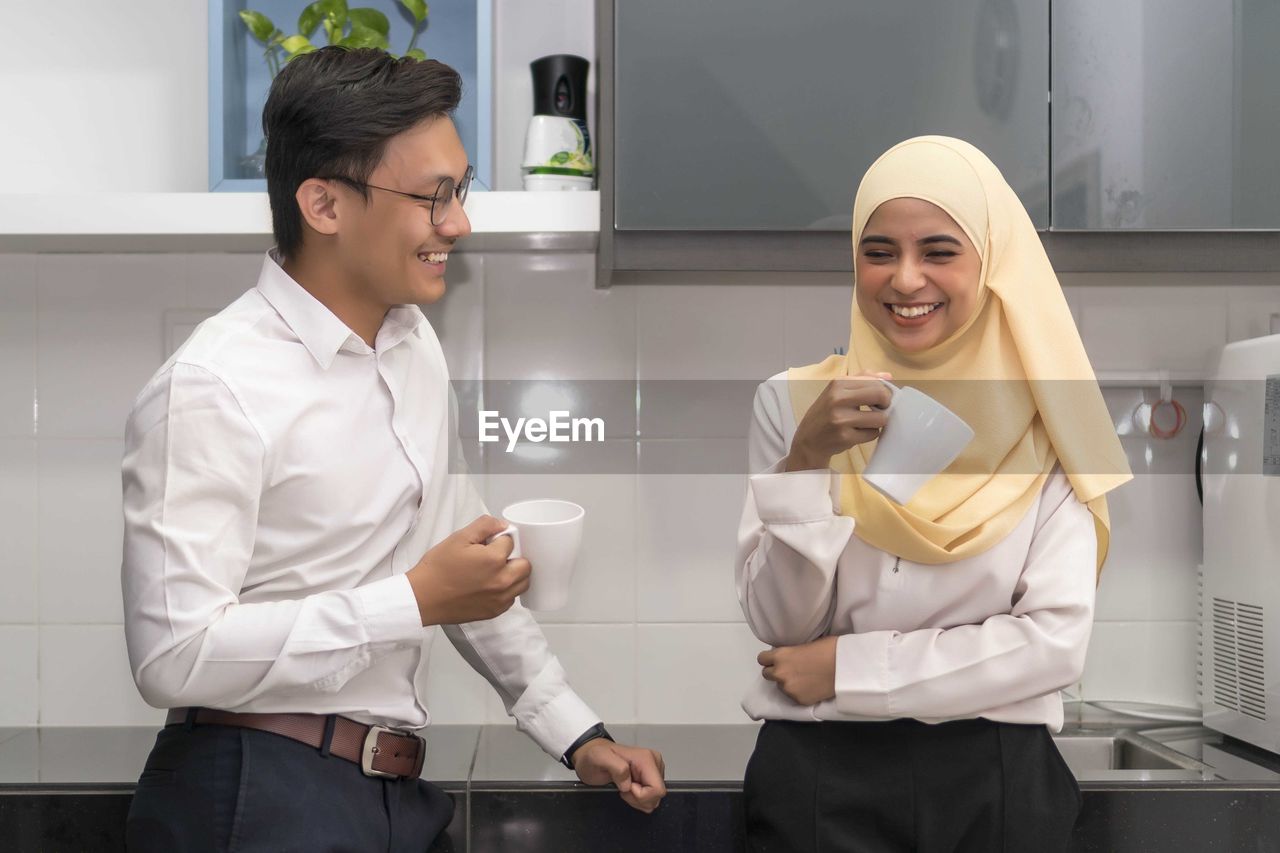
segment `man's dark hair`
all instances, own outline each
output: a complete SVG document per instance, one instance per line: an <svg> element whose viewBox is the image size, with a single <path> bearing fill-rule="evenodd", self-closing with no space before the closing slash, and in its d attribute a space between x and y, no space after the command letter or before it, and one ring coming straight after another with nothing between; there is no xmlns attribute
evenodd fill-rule
<svg viewBox="0 0 1280 853"><path fill-rule="evenodd" d="M263 128L267 143L265 170L275 238L280 253L288 258L302 244L303 222L295 197L299 185L312 177L341 177L363 184L381 160L388 140L430 117L450 115L461 98L461 78L453 68L434 60L397 59L375 48L352 49L328 46L291 60L274 80L263 112ZM368 189L356 187L367 199Z"/></svg>

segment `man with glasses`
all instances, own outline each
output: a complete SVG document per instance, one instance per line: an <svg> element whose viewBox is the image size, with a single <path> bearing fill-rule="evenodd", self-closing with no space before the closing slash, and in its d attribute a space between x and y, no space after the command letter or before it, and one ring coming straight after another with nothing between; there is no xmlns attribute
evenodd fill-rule
<svg viewBox="0 0 1280 853"><path fill-rule="evenodd" d="M393 59L382 51L325 48L293 60L275 79L264 112L267 180L276 246L265 259L256 287L200 327L144 388L129 419L123 468L125 529L123 579L127 642L134 679L149 704L172 709L139 780L126 832L132 850L426 850L450 822L452 802L419 776L427 747L417 733L430 719L421 692L436 625L499 693L519 728L590 784L615 783L627 804L649 813L665 794L662 759L653 751L616 744L570 685L538 626L516 598L528 585L530 564L510 557L513 542L486 511L450 441L448 376L440 345L418 306L442 298L449 252L471 229L463 207L473 173L451 119L461 94L458 74L440 62Z"/></svg>

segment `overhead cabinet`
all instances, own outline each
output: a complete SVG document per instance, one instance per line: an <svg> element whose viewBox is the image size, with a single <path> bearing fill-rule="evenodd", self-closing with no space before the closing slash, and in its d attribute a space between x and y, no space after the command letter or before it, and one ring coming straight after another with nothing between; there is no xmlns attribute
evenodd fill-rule
<svg viewBox="0 0 1280 853"><path fill-rule="evenodd" d="M848 233L858 180L877 156L896 142L925 133L969 139L991 157L1019 196L1062 269L1274 269L1280 265L1277 235L1242 235L1246 229L1280 229L1280 170L1271 162L1280 142L1280 5L1270 0L1192 0L1118 5L1110 0L866 0L854 4L839 0L598 0L601 86L601 273L652 270L838 270L852 268ZM1194 245L1183 236L1151 232L1177 229L1231 232Z"/></svg>

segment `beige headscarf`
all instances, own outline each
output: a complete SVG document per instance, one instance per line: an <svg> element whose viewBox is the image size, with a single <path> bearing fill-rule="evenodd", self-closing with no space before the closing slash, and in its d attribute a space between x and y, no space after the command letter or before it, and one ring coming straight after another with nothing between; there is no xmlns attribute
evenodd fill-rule
<svg viewBox="0 0 1280 853"><path fill-rule="evenodd" d="M866 484L860 475L875 447L874 440L832 457L831 468L843 473L840 512L857 520L855 534L873 546L915 562L940 565L981 554L1009 534L1036 501L1056 462L1061 464L1078 499L1094 514L1097 537L1097 569L1099 574L1108 549L1110 525L1105 495L1132 476L1058 281L1027 213L994 164L971 144L947 137L931 136L905 140L881 156L863 177L854 206L853 241L855 256L867 221L881 204L895 198L917 198L938 206L956 221L982 256L982 270L974 313L957 333L927 350L910 354L896 348L864 318L854 298L848 354L787 372L798 423L829 379L872 371L890 371L895 382L916 385L955 412L975 430L975 439L943 473L929 481L905 507L894 503Z"/></svg>

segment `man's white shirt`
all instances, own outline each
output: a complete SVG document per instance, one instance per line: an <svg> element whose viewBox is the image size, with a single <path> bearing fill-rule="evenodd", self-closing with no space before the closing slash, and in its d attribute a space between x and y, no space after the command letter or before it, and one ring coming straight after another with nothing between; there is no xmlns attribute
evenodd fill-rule
<svg viewBox="0 0 1280 853"><path fill-rule="evenodd" d="M435 627L424 628L406 574L435 543L487 512L449 435L450 391L444 356L435 333L417 306L397 306L388 313L372 348L286 273L269 252L256 286L202 325L142 389L128 421L123 465L124 553L122 572L127 643L132 671L143 697L155 707L205 706L240 712L337 713L366 723L419 728L430 722L423 691ZM518 603L496 619L442 628L463 657L494 686L520 728L555 758L600 719L573 691L531 614Z"/></svg>

